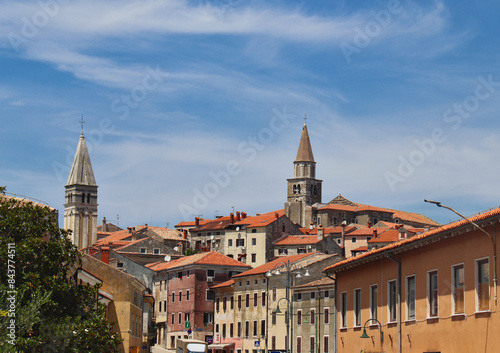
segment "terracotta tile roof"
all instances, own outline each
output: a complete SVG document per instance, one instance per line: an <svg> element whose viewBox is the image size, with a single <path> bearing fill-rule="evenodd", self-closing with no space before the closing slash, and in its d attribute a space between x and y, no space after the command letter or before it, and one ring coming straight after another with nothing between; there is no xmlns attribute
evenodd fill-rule
<svg viewBox="0 0 500 353"><path fill-rule="evenodd" d="M387 229L383 231L378 233L377 237L372 238L367 242L372 243L387 243L394 242L399 240L399 231L395 229Z"/></svg>
<svg viewBox="0 0 500 353"><path fill-rule="evenodd" d="M284 216L284 208L276 211L266 213L254 216L249 216L235 223L235 225L245 225L247 228L262 227L266 226L274 222L278 218Z"/></svg>
<svg viewBox="0 0 500 353"><path fill-rule="evenodd" d="M167 262L152 263L145 266L155 271L159 271L169 269L173 269L186 266L193 265L203 265L224 266L243 267L250 268L251 266L226 256L217 252L207 252L199 253L194 255L182 257L178 259Z"/></svg>
<svg viewBox="0 0 500 353"><path fill-rule="evenodd" d="M393 210L388 209L369 205L362 204L358 204L358 209L355 211L359 212L368 211L374 212L378 212L393 213Z"/></svg>
<svg viewBox="0 0 500 353"><path fill-rule="evenodd" d="M293 288L305 288L323 286L331 286L335 284L335 282L334 280L326 276L322 278L311 282L305 283L301 285L296 286Z"/></svg>
<svg viewBox="0 0 500 353"><path fill-rule="evenodd" d="M122 251L128 247L132 245L134 245L141 242L149 238L140 238L142 239L137 239L134 241L126 241L124 245L119 247L115 247L115 251ZM124 243L122 242L117 242L112 244L115 245L117 244L115 243Z"/></svg>
<svg viewBox="0 0 500 353"><path fill-rule="evenodd" d="M320 238L319 240L317 235L290 235L285 238L274 243L274 245L294 245L311 244L315 244L321 241L321 240Z"/></svg>
<svg viewBox="0 0 500 353"><path fill-rule="evenodd" d="M424 241L431 237L471 224L466 220L459 220L423 233L417 234L415 236L398 241L377 249L353 257L339 262L324 269L325 272L331 271L352 264L368 262L372 260L379 259L377 255L381 255L382 253L395 252L399 250L400 252L405 251L405 246L411 245L420 241ZM500 208L495 208L468 218L470 220L476 223L489 218L500 216Z"/></svg>
<svg viewBox="0 0 500 353"><path fill-rule="evenodd" d="M351 250L351 252L355 252L366 251L368 250L368 247L366 246L361 246L355 249Z"/></svg>
<svg viewBox="0 0 500 353"><path fill-rule="evenodd" d="M327 204L327 205L320 208L317 210L333 210L346 211L355 212L356 211L358 207L356 206L347 205L335 204Z"/></svg>
<svg viewBox="0 0 500 353"><path fill-rule="evenodd" d="M221 230L225 229L227 225L231 224L231 217L227 216L223 216L225 217L221 217L214 220L208 220L203 224L200 223L200 226L197 228L190 229L191 233L200 231L217 230Z"/></svg>
<svg viewBox="0 0 500 353"><path fill-rule="evenodd" d="M289 261L291 263L301 260L309 256L315 255L319 253L317 252L310 253L300 254L283 257L278 258L267 263L239 274L233 276L234 279L239 277L252 275L263 274L267 273L270 270L277 266L281 263L285 263Z"/></svg>
<svg viewBox="0 0 500 353"><path fill-rule="evenodd" d="M143 226L138 226L139 229L147 234L148 232L152 232L164 239L169 240L187 241L187 240L183 238L183 233L177 230L173 230L168 228L161 227Z"/></svg>
<svg viewBox="0 0 500 353"><path fill-rule="evenodd" d="M389 228L360 228L362 229L357 229L353 231L348 234L350 236L373 236L375 229L377 232L377 234L379 234L384 231L388 229Z"/></svg>
<svg viewBox="0 0 500 353"><path fill-rule="evenodd" d="M211 289L217 289L221 288L228 287L234 284L236 282L232 279L230 280L229 280L220 284L216 285L211 287Z"/></svg>
<svg viewBox="0 0 500 353"><path fill-rule="evenodd" d="M194 227L196 222L197 221L184 221L175 225L174 227L178 227L182 228L187 227ZM206 224L208 221L209 220L199 218L199 224L202 225Z"/></svg>
<svg viewBox="0 0 500 353"><path fill-rule="evenodd" d="M331 235L335 234L340 235L342 232L342 226L337 226L333 227L328 227L324 228L325 237L327 235ZM368 227L361 225L349 225L345 227L345 234L351 233L353 231L357 229L366 228ZM317 233L318 228L309 229L307 228L302 228L308 231L308 232L304 234L314 235L318 234Z"/></svg>
<svg viewBox="0 0 500 353"><path fill-rule="evenodd" d="M120 241L132 237L132 234L127 230L122 230L120 231L112 232L110 235L97 241L95 244L99 246L100 245L108 244L111 242L115 243L116 241Z"/></svg>

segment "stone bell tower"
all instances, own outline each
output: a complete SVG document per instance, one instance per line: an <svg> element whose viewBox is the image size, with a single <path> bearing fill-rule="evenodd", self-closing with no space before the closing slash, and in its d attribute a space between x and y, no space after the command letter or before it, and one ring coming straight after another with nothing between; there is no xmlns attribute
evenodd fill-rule
<svg viewBox="0 0 500 353"><path fill-rule="evenodd" d="M316 179L316 167L307 128L306 122L304 122L298 150L296 158L294 162L294 177L291 179L287 179L287 201L285 204L285 213L294 223L298 223L303 227L307 227L311 221L313 209L312 206L317 203L321 203L321 194L322 180Z"/></svg>
<svg viewBox="0 0 500 353"><path fill-rule="evenodd" d="M94 175L83 132L83 124L82 129L74 160L67 183L65 187L65 195L64 228L72 230L72 242L80 249L89 246L97 241L97 186Z"/></svg>

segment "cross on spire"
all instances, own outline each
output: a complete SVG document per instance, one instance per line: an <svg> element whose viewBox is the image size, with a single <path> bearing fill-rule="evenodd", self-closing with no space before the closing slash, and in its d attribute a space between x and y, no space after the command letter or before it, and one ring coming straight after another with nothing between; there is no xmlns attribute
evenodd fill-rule
<svg viewBox="0 0 500 353"><path fill-rule="evenodd" d="M306 120L308 119L307 116L307 114L304 114L304 119L303 117L304 121L304 124L306 124Z"/></svg>
<svg viewBox="0 0 500 353"><path fill-rule="evenodd" d="M83 126L85 122L83 117L83 113L80 120L80 122L79 120L81 127L81 131L83 135Z"/></svg>

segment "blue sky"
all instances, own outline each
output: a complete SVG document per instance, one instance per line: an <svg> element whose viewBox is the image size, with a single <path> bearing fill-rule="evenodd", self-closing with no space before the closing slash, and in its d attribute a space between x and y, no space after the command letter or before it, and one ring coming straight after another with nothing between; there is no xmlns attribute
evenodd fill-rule
<svg viewBox="0 0 500 353"><path fill-rule="evenodd" d="M80 133L79 117L84 116L84 129L99 190L99 216L124 226L147 223L162 226L199 216L227 215L234 209L252 214L282 208L286 197L286 178L293 177L293 164L305 113L317 166L317 177L323 180L323 202L328 202L340 193L355 202L422 213L444 224L458 218L450 212L422 202L424 198L439 200L467 215L499 206L500 190L497 186L500 124L497 118L500 106L500 56L498 16L500 5L497 1L259 1L223 0L205 1L157 0L135 1L70 1L66 0L20 1L4 0L0 5L0 114L3 128L0 143L0 185L7 185L7 191L43 200L63 213L64 189Z"/></svg>

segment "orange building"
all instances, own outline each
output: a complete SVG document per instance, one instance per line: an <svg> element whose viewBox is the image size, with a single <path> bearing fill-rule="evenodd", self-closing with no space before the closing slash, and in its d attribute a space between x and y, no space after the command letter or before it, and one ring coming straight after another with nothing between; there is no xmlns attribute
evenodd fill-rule
<svg viewBox="0 0 500 353"><path fill-rule="evenodd" d="M337 323L335 352L472 352L498 352L500 345L500 317L497 312L497 273L499 268L495 258L498 251L497 234L500 229L500 207L477 215L471 218L452 223L399 241L340 262L325 269L326 274L337 278L336 300Z"/></svg>

